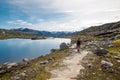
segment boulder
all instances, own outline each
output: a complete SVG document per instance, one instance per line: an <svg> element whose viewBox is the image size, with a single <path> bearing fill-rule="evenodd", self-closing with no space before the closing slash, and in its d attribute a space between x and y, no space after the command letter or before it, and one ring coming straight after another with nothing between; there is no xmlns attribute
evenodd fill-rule
<svg viewBox="0 0 120 80"><path fill-rule="evenodd" d="M102 60L101 63L101 67L104 68L112 67L114 65L110 62Z"/></svg>
<svg viewBox="0 0 120 80"><path fill-rule="evenodd" d="M30 60L27 58L25 58L21 61L25 62L29 62Z"/></svg>
<svg viewBox="0 0 120 80"><path fill-rule="evenodd" d="M6 64L8 70L9 69L12 67L16 67L18 64L14 62L12 63L10 63Z"/></svg>
<svg viewBox="0 0 120 80"><path fill-rule="evenodd" d="M0 70L0 74L6 73L6 70Z"/></svg>
<svg viewBox="0 0 120 80"><path fill-rule="evenodd" d="M66 43L62 43L61 42L60 47L61 50L69 48L67 44Z"/></svg>
<svg viewBox="0 0 120 80"><path fill-rule="evenodd" d="M93 53L99 56L105 55L108 54L109 51L106 49L102 48L98 48L96 49L92 52L95 52Z"/></svg>

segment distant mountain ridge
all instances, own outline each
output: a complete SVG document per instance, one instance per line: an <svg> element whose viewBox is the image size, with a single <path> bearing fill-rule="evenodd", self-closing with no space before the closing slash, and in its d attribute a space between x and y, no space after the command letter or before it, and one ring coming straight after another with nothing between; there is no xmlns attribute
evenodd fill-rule
<svg viewBox="0 0 120 80"><path fill-rule="evenodd" d="M18 33L22 33L30 35L29 34L31 35L38 36L54 37L56 37L67 36L72 35L76 32L63 32L65 31L57 32L44 31L40 31L27 28L19 28L17 29L9 29L11 30L4 29L0 29L0 31L8 33L13 33L11 34Z"/></svg>

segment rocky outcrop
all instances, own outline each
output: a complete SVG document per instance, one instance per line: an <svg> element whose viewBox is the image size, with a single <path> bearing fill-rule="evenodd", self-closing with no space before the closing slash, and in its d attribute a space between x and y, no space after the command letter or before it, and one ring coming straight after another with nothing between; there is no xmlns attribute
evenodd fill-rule
<svg viewBox="0 0 120 80"><path fill-rule="evenodd" d="M91 47L89 46L101 47L101 46L108 47L113 47L112 41L108 40L101 40L99 41L92 41L87 43L87 46Z"/></svg>
<svg viewBox="0 0 120 80"><path fill-rule="evenodd" d="M65 43L61 43L60 46L60 50L66 49L69 48L67 44Z"/></svg>
<svg viewBox="0 0 120 80"><path fill-rule="evenodd" d="M24 61L22 62L17 63L15 62L10 62L12 63L8 62L10 63L5 63L1 65L0 66L0 75L3 74L10 72L12 72L13 70L13 72L20 68L24 68L25 67L29 64L30 60L26 58L22 60Z"/></svg>
<svg viewBox="0 0 120 80"><path fill-rule="evenodd" d="M83 30L74 35L75 36L83 35L86 36L84 35L89 36L87 35L91 36L95 36L96 37L107 38L105 37L110 38L114 36L120 35L120 20L119 22L109 23L98 26L93 26Z"/></svg>

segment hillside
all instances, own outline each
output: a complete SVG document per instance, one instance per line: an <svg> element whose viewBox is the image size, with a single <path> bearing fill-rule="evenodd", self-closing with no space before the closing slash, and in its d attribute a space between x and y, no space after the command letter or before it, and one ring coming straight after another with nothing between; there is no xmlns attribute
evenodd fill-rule
<svg viewBox="0 0 120 80"><path fill-rule="evenodd" d="M31 34L29 34L17 31L10 30L4 29L0 29L0 39L15 38L30 38L34 36Z"/></svg>
<svg viewBox="0 0 120 80"><path fill-rule="evenodd" d="M88 36L92 36L102 38L106 37L109 38L115 38L119 36L120 34L120 20L119 22L109 23L98 26L93 26L83 30L75 34L74 36L78 36L80 35L83 36L81 35Z"/></svg>

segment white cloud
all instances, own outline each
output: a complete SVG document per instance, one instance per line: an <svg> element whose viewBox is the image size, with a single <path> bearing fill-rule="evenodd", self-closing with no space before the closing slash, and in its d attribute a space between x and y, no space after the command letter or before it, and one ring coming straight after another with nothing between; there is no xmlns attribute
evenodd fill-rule
<svg viewBox="0 0 120 80"><path fill-rule="evenodd" d="M33 26L33 24L26 21L21 20L17 20L15 21L9 21L7 22L9 26L13 26L17 27L18 28L19 27L23 28ZM10 28L11 28L12 27L10 27Z"/></svg>
<svg viewBox="0 0 120 80"><path fill-rule="evenodd" d="M21 21L18 20L17 22L23 25L28 25L28 23L30 27L33 28L41 30L63 30L67 31L71 30L80 30L86 27L99 24L99 23L103 23L117 21L120 19L120 0L11 0L10 3L17 6L21 8L21 10L31 16L31 20L37 20L37 22L36 24L32 24L27 22ZM46 21L45 20L38 17L39 18L33 18L37 16L37 15L46 14L47 12L54 13L62 13L66 15L66 18L65 16L60 19L57 20L59 21L56 21L57 19L56 20ZM82 27L83 26L85 27Z"/></svg>

